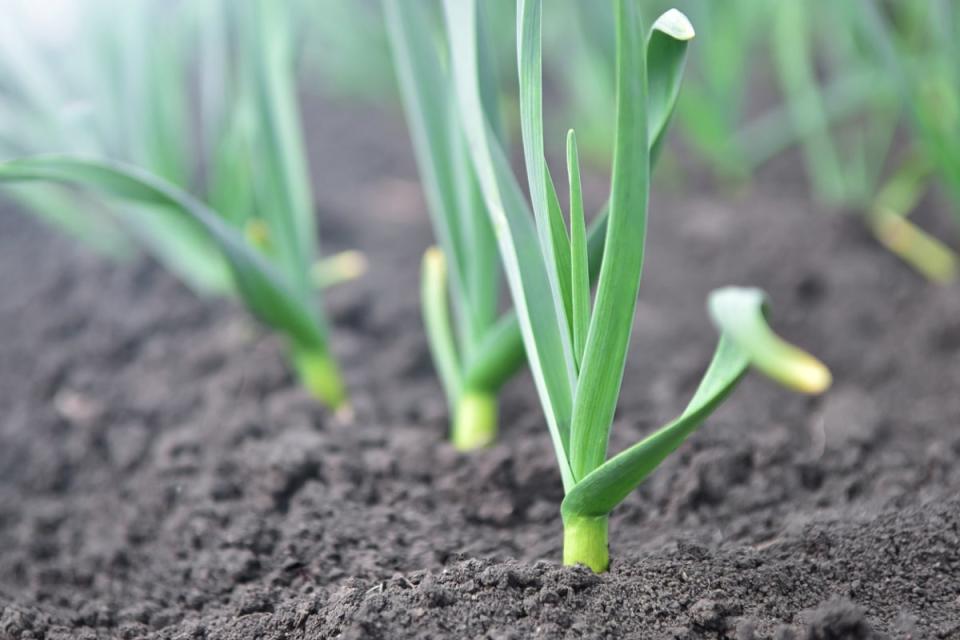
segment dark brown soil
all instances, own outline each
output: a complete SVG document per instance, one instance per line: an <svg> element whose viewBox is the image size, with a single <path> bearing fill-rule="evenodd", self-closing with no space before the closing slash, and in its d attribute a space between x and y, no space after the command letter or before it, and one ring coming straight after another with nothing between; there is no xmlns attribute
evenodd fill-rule
<svg viewBox="0 0 960 640"><path fill-rule="evenodd" d="M340 355L353 393L355 423L338 425L290 380L279 345L230 303L198 300L149 262L110 266L8 210L0 210L0 638L810 638L960 638L960 291L928 286L872 243L854 219L819 215L789 191L769 186L739 200L703 193L655 197L646 274L612 448L618 450L678 412L694 387L716 339L703 309L705 294L719 284L756 284L771 293L777 328L822 356L834 370L836 387L823 399L799 398L752 376L714 418L615 513L611 527L612 571L602 576L560 565L560 483L531 383L522 375L504 395L502 438L494 448L472 455L460 455L445 443L445 408L430 366L418 314L417 266L430 235L402 128L395 118L351 106L325 105L312 115L318 200L328 249L360 246L373 262L369 277L329 295ZM927 222L949 234L934 202L924 213Z"/></svg>

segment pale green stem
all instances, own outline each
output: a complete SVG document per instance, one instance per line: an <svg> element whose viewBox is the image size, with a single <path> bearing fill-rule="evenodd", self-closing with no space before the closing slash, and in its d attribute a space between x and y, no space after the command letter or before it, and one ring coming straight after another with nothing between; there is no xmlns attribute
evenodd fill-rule
<svg viewBox="0 0 960 640"><path fill-rule="evenodd" d="M609 566L608 533L608 515L597 517L567 516L564 521L563 561L565 565L583 564L597 573L606 572Z"/></svg>
<svg viewBox="0 0 960 640"><path fill-rule="evenodd" d="M303 385L315 396L332 409L341 411L347 407L348 401L346 389L339 368L330 354L324 351L315 350L293 349L292 358L294 366Z"/></svg>
<svg viewBox="0 0 960 640"><path fill-rule="evenodd" d="M458 397L451 437L454 445L458 450L468 451L484 447L492 443L496 439L498 426L498 410L496 394L486 391L466 390Z"/></svg>

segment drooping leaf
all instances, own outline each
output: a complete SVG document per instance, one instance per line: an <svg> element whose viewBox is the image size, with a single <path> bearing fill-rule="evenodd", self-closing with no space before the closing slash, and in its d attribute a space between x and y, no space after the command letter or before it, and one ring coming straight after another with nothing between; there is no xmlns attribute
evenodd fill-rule
<svg viewBox="0 0 960 640"><path fill-rule="evenodd" d="M666 137L667 126L677 102L686 61L689 42L694 38L695 32L687 17L677 9L672 9L658 17L651 30L647 45L647 93L648 107L647 116L651 163L658 157Z"/></svg>
<svg viewBox="0 0 960 640"><path fill-rule="evenodd" d="M752 365L769 377L786 387L802 393L820 394L831 384L831 375L827 367L814 357L781 339L771 330L764 317L764 293L758 289L729 287L712 293L708 301L708 310L713 321L724 334L729 336L748 357Z"/></svg>
<svg viewBox="0 0 960 640"><path fill-rule="evenodd" d="M788 387L809 392L822 392L830 382L830 372L812 356L776 337L765 321L765 296L761 290L731 287L713 291L708 302L709 311L721 335L713 358L693 397L679 417L643 440L610 459L579 481L576 487L568 493L562 505L563 516L597 517L606 515L643 481L660 463L702 425L705 420L728 396L751 365Z"/></svg>
<svg viewBox="0 0 960 640"><path fill-rule="evenodd" d="M727 397L746 370L749 362L745 354L729 339L721 337L712 361L694 397L680 417L645 439L605 462L579 481L574 489L567 493L561 508L565 516L571 515L593 517L606 515L628 495L671 453L692 433L697 429L710 414Z"/></svg>

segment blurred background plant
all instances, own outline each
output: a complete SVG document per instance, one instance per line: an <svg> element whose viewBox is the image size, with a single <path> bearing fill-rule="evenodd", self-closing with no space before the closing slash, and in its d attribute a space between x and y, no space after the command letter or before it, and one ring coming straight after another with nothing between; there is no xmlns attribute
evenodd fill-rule
<svg viewBox="0 0 960 640"><path fill-rule="evenodd" d="M313 197L301 127L296 69L297 49L290 6L269 0L160 3L147 0L86 0L66 5L76 11L50 40L17 28L29 23L32 4L20 4L18 21L5 20L0 35L0 106L4 128L0 134L0 157L12 161L0 166L0 178L13 184L12 193L30 211L109 255L126 255L140 246L198 293L236 295L260 318L288 339L292 360L307 387L333 408L347 402L341 379L329 353L326 323L316 289L362 272L363 257L351 252L317 263L317 233ZM65 181L112 197L100 200L59 185Z"/></svg>
<svg viewBox="0 0 960 640"><path fill-rule="evenodd" d="M312 202L298 122L288 123L298 128L285 134L290 148L277 172L261 161L272 142L263 122L265 115L264 95L255 78L262 50L253 27L253 3L214 1L160 3L149 0L49 0L12 2L9 19L0 24L0 158L56 152L111 159L137 166L194 194L225 215L255 243L278 242L283 235L267 214L288 197L299 199L295 207L312 210L303 222L313 228ZM128 213L132 205L92 200L73 189L45 184L12 186L9 191L26 209L102 252L115 256L131 255L139 244L200 294L230 293L234 285L218 250L188 222ZM263 46L274 51L265 56L290 56L272 63L291 67L283 74L274 74L275 95L289 94L288 104L277 106L297 118L294 34L277 33ZM363 257L352 252L313 266L313 279L321 286L354 276L363 269Z"/></svg>

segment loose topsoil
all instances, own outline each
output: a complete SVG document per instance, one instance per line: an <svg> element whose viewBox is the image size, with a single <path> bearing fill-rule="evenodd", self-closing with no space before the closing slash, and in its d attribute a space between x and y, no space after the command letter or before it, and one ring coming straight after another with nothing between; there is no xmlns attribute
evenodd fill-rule
<svg viewBox="0 0 960 640"><path fill-rule="evenodd" d="M723 284L754 284L770 292L777 330L824 357L835 373L835 387L821 399L798 397L752 375L715 417L616 511L611 524L611 572L602 575L560 566L562 490L536 397L527 375L510 382L502 400L502 437L493 448L465 456L445 443L446 409L429 360L418 312L418 267L431 236L403 129L397 117L327 102L309 113L318 204L326 250L356 247L368 252L372 271L359 282L331 291L327 299L356 414L352 424L338 424L295 384L283 363L281 345L230 302L199 300L149 261L110 265L10 210L0 210L0 638L885 638L960 638L960 292L928 285L875 245L854 218L819 213L789 185L763 187L749 195L655 194L635 335L610 448L620 450L677 413L694 388L716 340L703 307L708 290ZM955 238L943 208L928 202L920 218L946 237Z"/></svg>

